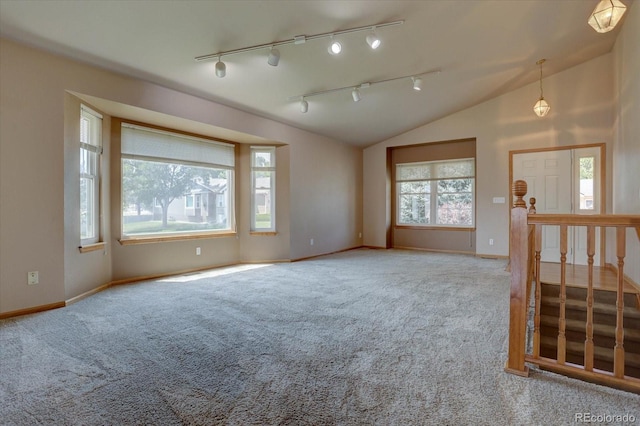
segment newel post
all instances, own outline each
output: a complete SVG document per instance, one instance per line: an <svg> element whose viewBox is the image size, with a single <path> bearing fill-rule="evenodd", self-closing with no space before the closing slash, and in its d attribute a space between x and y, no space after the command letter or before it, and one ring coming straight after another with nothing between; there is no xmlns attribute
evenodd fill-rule
<svg viewBox="0 0 640 426"><path fill-rule="evenodd" d="M509 345L505 371L514 374L527 377L530 369L525 365L525 353L526 341L527 303L528 258L529 250L528 243L527 206L523 198L527 191L527 183L522 180L516 180L513 184L513 192L516 197L511 213L510 238L510 263L511 267L510 298Z"/></svg>

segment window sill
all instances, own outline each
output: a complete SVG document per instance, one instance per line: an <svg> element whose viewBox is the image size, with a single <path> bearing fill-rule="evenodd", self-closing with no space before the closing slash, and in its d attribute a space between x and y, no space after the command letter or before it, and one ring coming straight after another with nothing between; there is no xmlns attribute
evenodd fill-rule
<svg viewBox="0 0 640 426"><path fill-rule="evenodd" d="M278 233L275 231L250 231L250 235L253 236L276 236Z"/></svg>
<svg viewBox="0 0 640 426"><path fill-rule="evenodd" d="M238 234L235 232L224 232L222 233L214 233L190 234L155 236L125 237L118 240L120 244L124 246L129 245L155 243L176 241L189 240L206 239L217 238L234 237Z"/></svg>
<svg viewBox="0 0 640 426"><path fill-rule="evenodd" d="M474 231L477 229L474 227L466 227L444 226L423 226L401 225L396 225L394 229L418 230L430 230L453 231Z"/></svg>
<svg viewBox="0 0 640 426"><path fill-rule="evenodd" d="M90 252L103 250L106 246L106 242L100 242L96 243L79 246L79 252L82 253L86 253Z"/></svg>

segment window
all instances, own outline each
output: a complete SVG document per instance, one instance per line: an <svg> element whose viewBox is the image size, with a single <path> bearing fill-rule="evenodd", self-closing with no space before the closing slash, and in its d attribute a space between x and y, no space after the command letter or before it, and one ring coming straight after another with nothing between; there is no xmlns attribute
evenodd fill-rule
<svg viewBox="0 0 640 426"><path fill-rule="evenodd" d="M579 210L595 210L594 199L594 170L595 156L587 156L585 157L579 157Z"/></svg>
<svg viewBox="0 0 640 426"><path fill-rule="evenodd" d="M124 123L121 128L122 134L122 234L125 239L146 236L187 235L197 233L221 233L235 231L233 190L235 155L235 145Z"/></svg>
<svg viewBox="0 0 640 426"><path fill-rule="evenodd" d="M452 160L396 164L397 225L414 226L473 227L474 223L474 209L475 163L473 158Z"/></svg>
<svg viewBox="0 0 640 426"><path fill-rule="evenodd" d="M101 135L102 131L102 116L98 113L81 104L80 125L80 230L81 246L98 243L100 235L99 221L100 215L100 158L102 151Z"/></svg>
<svg viewBox="0 0 640 426"><path fill-rule="evenodd" d="M275 232L275 147L251 147L252 199L251 230L261 232Z"/></svg>

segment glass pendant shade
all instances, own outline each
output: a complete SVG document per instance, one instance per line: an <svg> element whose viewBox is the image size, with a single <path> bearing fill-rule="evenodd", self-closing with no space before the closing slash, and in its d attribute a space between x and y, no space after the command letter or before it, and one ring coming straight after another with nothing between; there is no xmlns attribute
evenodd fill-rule
<svg viewBox="0 0 640 426"><path fill-rule="evenodd" d="M533 108L534 112L540 117L544 117L549 112L550 108L549 104L545 101L543 97L541 97L535 104Z"/></svg>
<svg viewBox="0 0 640 426"><path fill-rule="evenodd" d="M599 33L605 33L613 30L622 17L626 10L626 6L619 0L601 0L592 13L587 23Z"/></svg>

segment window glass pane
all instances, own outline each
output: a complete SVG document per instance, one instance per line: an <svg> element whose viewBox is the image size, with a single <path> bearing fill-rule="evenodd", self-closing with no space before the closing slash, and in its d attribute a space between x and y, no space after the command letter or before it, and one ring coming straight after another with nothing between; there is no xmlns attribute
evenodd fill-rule
<svg viewBox="0 0 640 426"><path fill-rule="evenodd" d="M430 224L430 213L431 209L430 204L430 196L423 194L408 194L399 196L399 224Z"/></svg>
<svg viewBox="0 0 640 426"><path fill-rule="evenodd" d="M402 225L414 224L436 226L473 226L474 220L474 192L475 172L474 158L442 161L396 164L397 214L396 223Z"/></svg>
<svg viewBox="0 0 640 426"><path fill-rule="evenodd" d="M256 231L275 231L275 163L276 159L275 154L275 147L251 147L252 177L252 201L251 230Z"/></svg>
<svg viewBox="0 0 640 426"><path fill-rule="evenodd" d="M594 164L595 158L591 156L589 157L582 157L579 159L580 175L580 210L595 210L594 201Z"/></svg>
<svg viewBox="0 0 640 426"><path fill-rule="evenodd" d="M81 235L81 239L93 238L95 236L94 231L94 217L93 213L94 209L94 190L93 179L84 177L80 179L80 215Z"/></svg>
<svg viewBox="0 0 640 426"><path fill-rule="evenodd" d="M253 167L273 167L272 152L255 151L253 158Z"/></svg>
<svg viewBox="0 0 640 426"><path fill-rule="evenodd" d="M468 193L448 193L444 194L439 194L437 204L437 224L460 225L472 225L473 221L472 213L473 201L472 194Z"/></svg>
<svg viewBox="0 0 640 426"><path fill-rule="evenodd" d="M102 120L100 115L81 104L80 117L80 162L79 166L80 182L80 226L81 244L93 243L98 241L99 235L99 216L100 212L99 187L99 160L101 152L101 132Z"/></svg>
<svg viewBox="0 0 640 426"><path fill-rule="evenodd" d="M166 162L140 160L123 158L122 164L123 224L123 234L128 235L159 233L179 233L231 229L230 200L232 172L225 169L202 167Z"/></svg>

